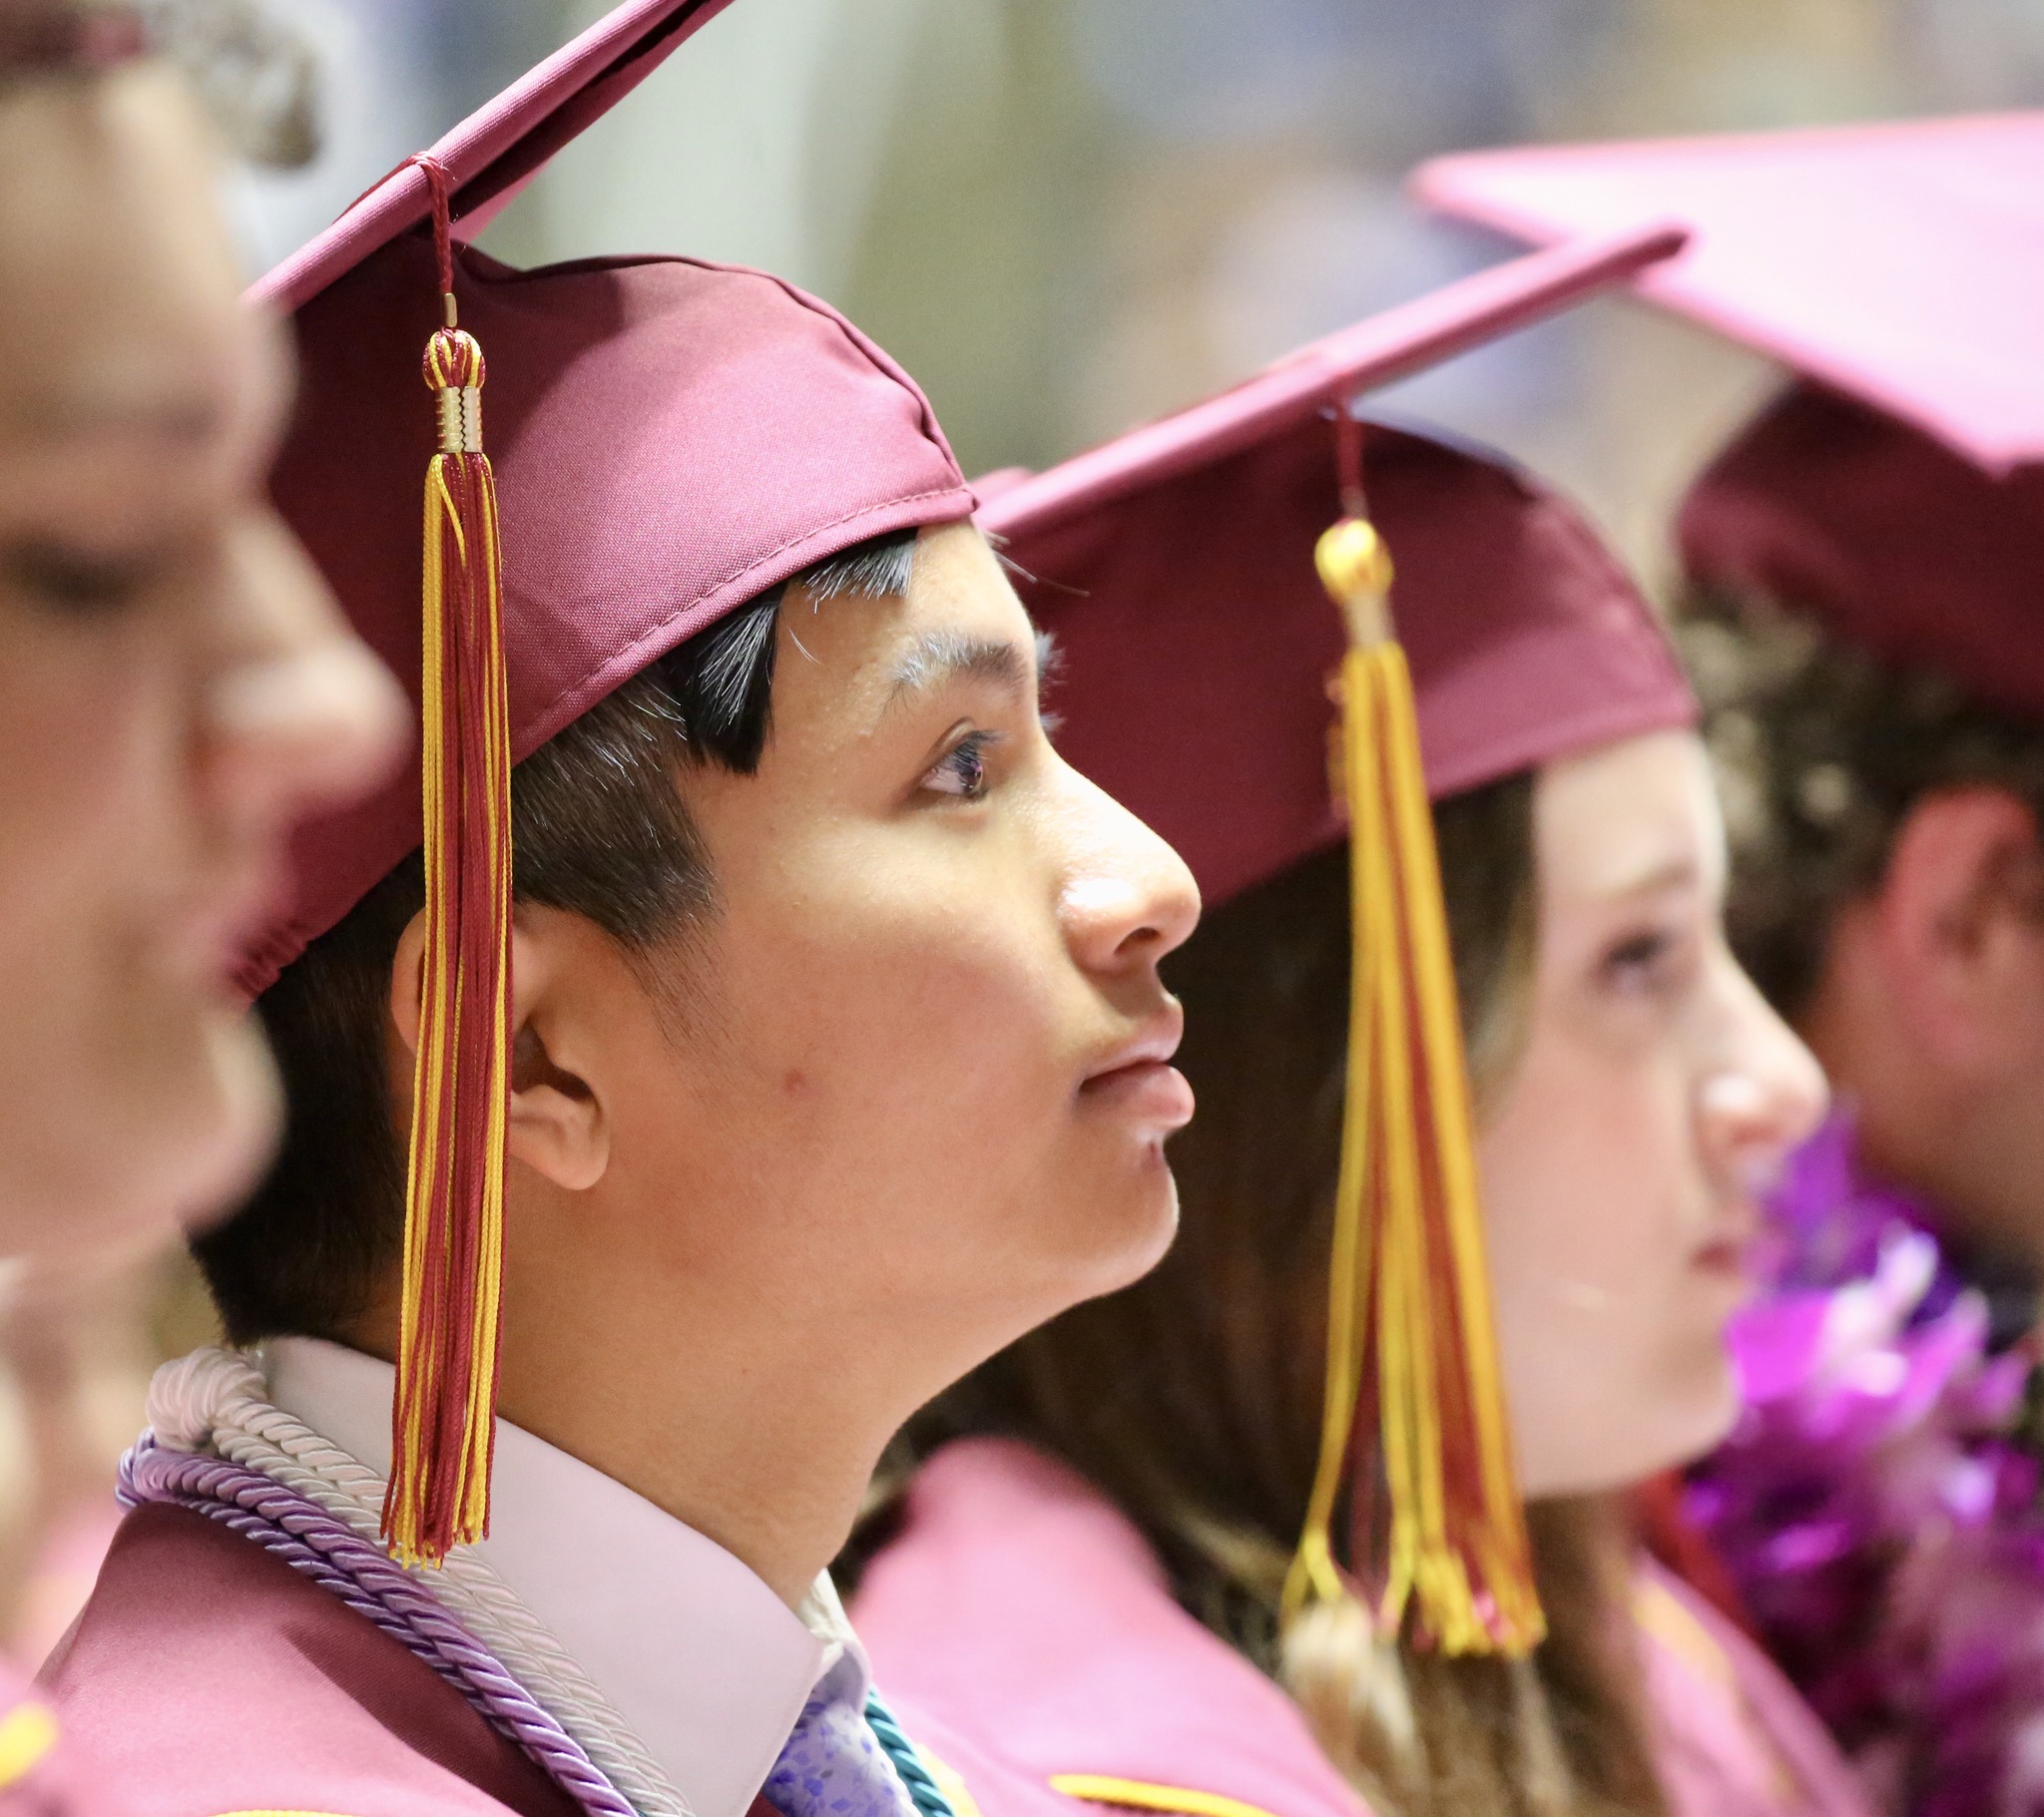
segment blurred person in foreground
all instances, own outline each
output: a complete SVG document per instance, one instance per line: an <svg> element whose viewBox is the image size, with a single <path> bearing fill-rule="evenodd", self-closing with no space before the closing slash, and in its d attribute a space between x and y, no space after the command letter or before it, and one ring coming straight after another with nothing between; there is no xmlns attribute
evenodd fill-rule
<svg viewBox="0 0 2044 1817"><path fill-rule="evenodd" d="M140 52L139 25L116 9L69 10L10 0L0 14L18 49L0 101L0 986L13 1034L0 1078L0 1244L13 1253L58 1255L162 1238L176 1217L211 1212L252 1182L276 1134L277 1086L261 1037L234 988L242 947L279 887L286 834L301 813L354 795L387 772L402 741L401 697L334 611L321 583L263 495L291 391L290 355L278 324L242 305L236 261L215 202L216 139L180 77Z"/></svg>
<svg viewBox="0 0 2044 1817"><path fill-rule="evenodd" d="M2044 1811L2044 1528L2037 1327L2044 1255L2044 398L2033 305L2044 271L2034 201L2044 183L2044 115L2033 113L1708 139L1467 154L1421 171L1417 187L1438 205L1545 240L1671 218L1691 229L1693 254L1649 288L1658 300L1800 370L1697 476L1678 512L1686 648L1708 708L1706 730L1726 783L1736 864L1728 914L1736 949L1831 1075L1839 1107L1771 1194L1774 1290L1736 1333L1748 1409L1730 1443L1694 1477L1688 1507L1720 1554L1767 1641L1843 1743L1882 1807L1931 1817Z"/></svg>
<svg viewBox="0 0 2044 1817"><path fill-rule="evenodd" d="M1269 393L1330 358L1314 348L1206 407L1216 421L1149 482L1115 473L1113 446L995 498L988 512L1062 648L1058 705L1069 750L1182 844L1212 907L1165 975L1187 1007L1186 1070L1202 1109L1171 1149L1183 1203L1179 1242L1151 1277L1024 1338L911 1423L905 1496L876 1519L854 1618L898 1693L1038 1782L1112 1808L1310 1817L1673 1812L1685 1817L1851 1816L1863 1807L1823 1729L1749 1639L1640 1550L1625 1492L1720 1440L1739 1408L1724 1331L1745 1293L1756 1184L1821 1113L1817 1069L1731 959L1721 927L1724 839L1691 694L1640 593L1569 505L1502 461L1414 433L1369 426L1356 485L1335 486L1334 429L1319 417L1251 435ZM1390 840L1363 804L1399 762L1357 709L1360 652L1340 667L1346 852L1322 750L1340 622L1314 574L1316 540L1343 497L1372 518L1392 561L1390 616L1411 671L1454 977L1429 985L1422 912L1401 923L1391 904L1431 875L1420 780L1382 790L1411 837ZM1405 1016L1434 1025L1424 1065L1406 1053ZM1474 1093L1466 1116L1454 1002Z"/></svg>
<svg viewBox="0 0 2044 1817"><path fill-rule="evenodd" d="M279 883L285 835L299 814L353 796L388 771L402 739L396 687L346 629L262 490L290 391L290 360L277 325L243 306L236 263L216 203L217 137L179 74L149 56L140 18L128 11L7 1L0 5L0 988L11 1035L0 1068L0 1253L19 1265L73 1267L141 1253L249 1186L276 1136L280 1096L265 1045L234 988L239 949ZM0 1771L25 1798L46 1797L50 1719L31 1701L0 1715Z"/></svg>

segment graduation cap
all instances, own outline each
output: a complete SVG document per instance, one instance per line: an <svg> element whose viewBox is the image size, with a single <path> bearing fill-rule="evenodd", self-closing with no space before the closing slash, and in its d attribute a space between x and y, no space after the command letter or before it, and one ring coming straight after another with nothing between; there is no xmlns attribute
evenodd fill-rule
<svg viewBox="0 0 2044 1817"><path fill-rule="evenodd" d="M402 1311L385 1534L400 1560L430 1562L485 1533L495 1395L509 1031L510 767L654 661L772 586L870 536L967 517L974 501L920 390L832 308L769 275L677 257L605 257L523 272L482 255L464 241L549 156L629 92L726 0L630 0L369 193L253 292L293 315L303 383L273 492L362 635L421 701L422 757L408 778L296 840L291 901L244 972L257 990L423 842L428 936L408 1177Z"/></svg>
<svg viewBox="0 0 2044 1817"><path fill-rule="evenodd" d="M1328 1367L1321 1458L1285 1607L1361 1591L1385 1632L1406 1621L1445 1650L1523 1653L1543 1633L1495 1359L1464 1066L1427 796L1454 793L1569 752L1695 719L1694 701L1646 602L1578 514L1523 473L1488 454L1354 418L1355 395L1626 278L1680 247L1682 234L1651 228L1520 258L1311 345L1230 392L1038 475L992 489L979 521L1002 539L1034 617L1059 639L1059 743L1068 757L1181 848L1210 900L1222 899L1349 838L1354 954L1346 1105L1330 1283ZM1352 1470L1347 1570L1337 1566L1331 1526ZM1388 1505L1376 1520L1376 1466L1381 1463Z"/></svg>
<svg viewBox="0 0 2044 1817"><path fill-rule="evenodd" d="M1639 293L1913 424L1993 473L2044 455L2044 362L2037 358L2036 298L2044 294L2044 112L1660 141L1529 148L1446 156L1419 167L1410 186L1431 207L1542 244L1671 220L1690 229L1687 250L1638 282Z"/></svg>
<svg viewBox="0 0 2044 1817"><path fill-rule="evenodd" d="M1923 432L1858 400L1813 384L1796 382L1761 411L1694 480L1679 509L1676 530L1684 572L1692 583L1736 602L1757 598L1808 613L1895 672L1925 671L1948 678L1982 702L2028 718L2044 718L2044 465L2029 464L1990 474Z"/></svg>
<svg viewBox="0 0 2044 1817"><path fill-rule="evenodd" d="M2044 112L1774 133L1455 155L1421 167L1412 187L1437 208L1542 242L1673 217L1691 229L1688 251L1640 279L1639 293L1794 367L1803 376L1764 409L1694 483L1679 512L1677 541L1690 579L1737 596L1757 594L1808 611L1890 666L1933 669L2007 710L2044 715L2044 626L2037 609L2044 545L2044 387L2036 302L2044 293Z"/></svg>

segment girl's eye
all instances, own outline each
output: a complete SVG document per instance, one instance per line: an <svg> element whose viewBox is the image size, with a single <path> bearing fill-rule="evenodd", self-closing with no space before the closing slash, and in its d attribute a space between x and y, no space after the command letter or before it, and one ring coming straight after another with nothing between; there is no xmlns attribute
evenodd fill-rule
<svg viewBox="0 0 2044 1817"><path fill-rule="evenodd" d="M5 552L0 564L14 585L47 610L73 617L107 616L128 609L141 594L150 577L145 564L132 558L112 558L69 549L50 542L25 543Z"/></svg>
<svg viewBox="0 0 2044 1817"><path fill-rule="evenodd" d="M1676 962L1679 943L1675 935L1666 930L1644 930L1620 940L1607 949L1599 965L1600 974L1616 989L1627 994L1644 993L1663 983Z"/></svg>
<svg viewBox="0 0 2044 1817"><path fill-rule="evenodd" d="M977 800L985 794L987 787L987 749L995 734L975 731L961 739L925 773L920 786L927 792L967 800Z"/></svg>

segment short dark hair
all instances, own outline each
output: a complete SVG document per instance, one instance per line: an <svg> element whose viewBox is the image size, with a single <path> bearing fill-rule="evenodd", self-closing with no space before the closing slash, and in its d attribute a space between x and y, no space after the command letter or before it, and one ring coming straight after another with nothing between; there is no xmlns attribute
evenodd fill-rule
<svg viewBox="0 0 2044 1817"><path fill-rule="evenodd" d="M401 1253L405 1156L392 1117L386 1054L390 969L398 939L424 902L422 860L414 852L287 968L256 1004L285 1084L288 1117L279 1155L261 1186L233 1218L191 1243L233 1343L284 1334L343 1337ZM776 628L784 589L774 588L649 666L513 769L514 897L586 917L636 961L716 914L716 881L677 782L684 766L709 764L740 775L756 771L769 733ZM796 582L812 600L902 595L911 579L915 533L911 529L873 539L810 569Z"/></svg>
<svg viewBox="0 0 2044 1817"><path fill-rule="evenodd" d="M1832 633L1792 602L1698 588L1685 597L1677 617L1677 637L1705 708L1704 733L1719 773L1734 861L1726 924L1736 952L1772 1005L1791 1019L1805 1010L1822 971L1830 931L1840 910L1877 889L1895 840L1915 804L1937 789L1974 785L2004 788L2044 818L2044 722L1985 704L1943 674L1889 665Z"/></svg>

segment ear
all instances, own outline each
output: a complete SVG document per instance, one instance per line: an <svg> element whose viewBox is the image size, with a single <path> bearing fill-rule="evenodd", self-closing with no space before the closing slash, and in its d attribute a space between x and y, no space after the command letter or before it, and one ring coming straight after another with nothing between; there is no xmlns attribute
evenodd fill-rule
<svg viewBox="0 0 2044 1817"><path fill-rule="evenodd" d="M1985 1074L2033 1064L2044 1037L2044 858L2033 813L2019 798L2002 788L1975 786L1933 792L1911 808L1895 840L1874 906L1879 950L1912 1033L1933 1057L1964 1072Z"/></svg>
<svg viewBox="0 0 2044 1817"><path fill-rule="evenodd" d="M570 948L554 937L561 919L547 912L515 909L512 936L512 1030L511 1087L507 1111L506 1153L566 1190L586 1190L602 1179L610 1157L610 1124L598 1096L564 1057L573 1046L562 983ZM408 1055L416 1056L420 1035L425 919L423 911L409 923L398 943L392 974L390 1007L395 1027Z"/></svg>

